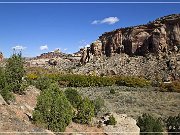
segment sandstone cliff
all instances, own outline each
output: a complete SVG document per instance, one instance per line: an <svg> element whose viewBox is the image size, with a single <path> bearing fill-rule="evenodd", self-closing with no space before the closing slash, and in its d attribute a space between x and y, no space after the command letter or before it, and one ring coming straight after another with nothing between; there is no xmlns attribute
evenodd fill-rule
<svg viewBox="0 0 180 135"><path fill-rule="evenodd" d="M117 29L111 32L107 32L103 34L99 38L102 44L102 54L107 55L105 56L110 56L115 53L121 53L123 52L129 55L145 55L148 53L154 53L156 54L164 52L174 51L178 51L180 47L180 14L173 14L171 15L156 19L156 20L145 25L142 25L131 27ZM92 48L92 53L96 56L96 52L95 50L94 52Z"/></svg>
<svg viewBox="0 0 180 135"><path fill-rule="evenodd" d="M94 73L98 75L128 75L143 76L149 79L153 79L157 78L161 79L165 81L172 80L180 78L180 14L173 14L171 15L165 16L157 19L145 25L142 25L131 27L117 29L113 31L102 34L99 39L92 43L89 48L82 49L82 54L80 62L83 66L79 68L74 71L75 73L84 74L89 74Z"/></svg>

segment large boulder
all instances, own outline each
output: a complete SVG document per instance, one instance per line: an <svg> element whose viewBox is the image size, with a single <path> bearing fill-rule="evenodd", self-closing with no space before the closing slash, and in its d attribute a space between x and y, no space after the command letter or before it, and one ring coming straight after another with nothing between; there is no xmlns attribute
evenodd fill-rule
<svg viewBox="0 0 180 135"><path fill-rule="evenodd" d="M113 115L113 116L117 122L117 124L115 125L104 125L103 128L105 133L109 135L116 135L120 134L127 135L131 134L132 135L139 135L140 133L140 129L136 124L136 120L132 119L134 118L129 117L125 114L109 113L107 117L107 115L103 118L105 122L106 121L109 119L109 116Z"/></svg>

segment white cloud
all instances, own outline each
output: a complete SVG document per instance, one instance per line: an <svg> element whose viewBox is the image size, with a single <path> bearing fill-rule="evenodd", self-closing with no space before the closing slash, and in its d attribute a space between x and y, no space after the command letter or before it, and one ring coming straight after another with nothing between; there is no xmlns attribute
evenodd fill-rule
<svg viewBox="0 0 180 135"><path fill-rule="evenodd" d="M90 24L97 24L101 22L99 20L95 20Z"/></svg>
<svg viewBox="0 0 180 135"><path fill-rule="evenodd" d="M22 50L26 49L26 47L18 45L11 48L14 50Z"/></svg>
<svg viewBox="0 0 180 135"><path fill-rule="evenodd" d="M69 48L65 48L64 51L67 51L68 49Z"/></svg>
<svg viewBox="0 0 180 135"><path fill-rule="evenodd" d="M109 18L105 18L102 20L95 20L90 24L109 24L109 25L117 23L119 20L117 17L107 17Z"/></svg>
<svg viewBox="0 0 180 135"><path fill-rule="evenodd" d="M40 45L40 50L48 50L48 46L46 45L42 45L41 47Z"/></svg>

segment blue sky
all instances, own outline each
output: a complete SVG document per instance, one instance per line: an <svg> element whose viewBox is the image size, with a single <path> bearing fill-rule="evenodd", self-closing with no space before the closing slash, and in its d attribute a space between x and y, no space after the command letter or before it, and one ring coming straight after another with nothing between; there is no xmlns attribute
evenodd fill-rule
<svg viewBox="0 0 180 135"><path fill-rule="evenodd" d="M44 52L51 51L59 47L63 52L72 53L78 51L80 46L84 46L99 38L97 37L102 34L109 31L122 27L133 26L133 25L144 24L157 18L169 14L180 13L180 4L12 4L4 4L0 3L0 49L8 58L12 53L12 47L19 46L24 46L23 55L29 57L38 55ZM46 50L42 50L40 48L42 45ZM93 21L97 22L97 24L92 24ZM48 1L46 0L38 0L41 1ZM101 1L107 1L105 0L98 0ZM14 0L7 0L12 1ZM57 1L59 0L52 0Z"/></svg>

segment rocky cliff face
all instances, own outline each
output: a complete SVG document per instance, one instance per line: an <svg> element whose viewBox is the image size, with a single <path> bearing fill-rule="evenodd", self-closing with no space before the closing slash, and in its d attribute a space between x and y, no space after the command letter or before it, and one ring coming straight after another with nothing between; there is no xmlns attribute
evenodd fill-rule
<svg viewBox="0 0 180 135"><path fill-rule="evenodd" d="M171 80L180 78L180 14L173 14L168 16L162 17L156 20L145 25L142 25L131 27L117 29L113 31L104 33L96 41L91 44L90 48L85 48L83 51L80 63L86 66L83 66L75 71L77 73L89 74L95 71L97 75L128 75L143 76L149 79L161 78L165 81L169 80L168 78L172 78Z"/></svg>
<svg viewBox="0 0 180 135"><path fill-rule="evenodd" d="M166 52L178 51L178 47L180 47L180 14L174 14L172 15L166 16L158 19L145 25L141 25L132 27L122 28L114 30L115 31L105 33L101 36L99 38L102 44L102 54L106 55L107 56L111 56L115 53L121 53L123 52L129 55L145 55L148 53L152 53L157 54L161 53ZM96 52L92 50L92 54L96 55Z"/></svg>

